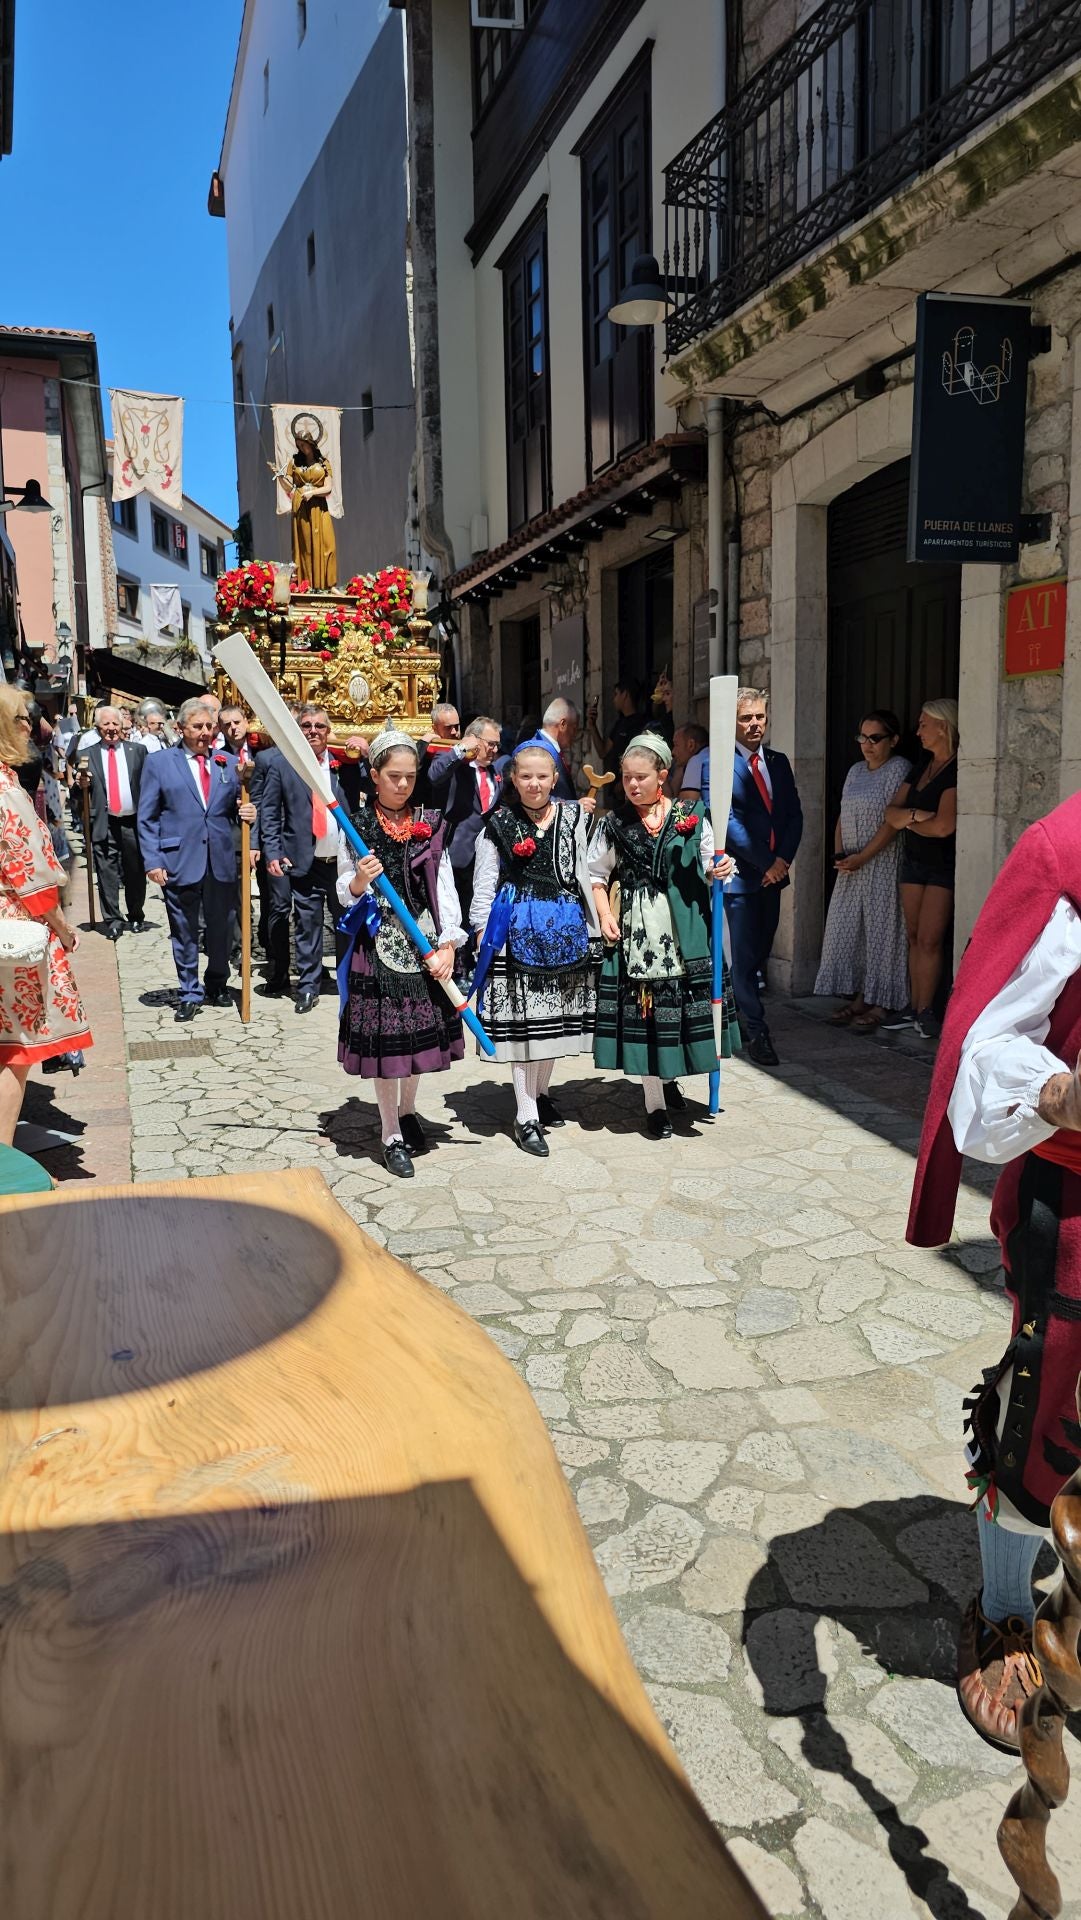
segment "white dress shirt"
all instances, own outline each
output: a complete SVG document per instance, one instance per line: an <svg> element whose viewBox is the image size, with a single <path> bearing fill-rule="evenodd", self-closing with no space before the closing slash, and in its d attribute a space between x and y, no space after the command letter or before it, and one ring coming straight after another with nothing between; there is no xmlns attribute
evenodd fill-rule
<svg viewBox="0 0 1081 1920"><path fill-rule="evenodd" d="M754 756L758 755L759 765L758 770L768 793L772 800L772 785L769 768L765 756L764 745L757 748L751 748L737 742L735 751L749 763Z"/></svg>
<svg viewBox="0 0 1081 1920"><path fill-rule="evenodd" d="M160 735L147 732L139 736L139 740L149 754L163 749L166 744Z"/></svg>
<svg viewBox="0 0 1081 1920"><path fill-rule="evenodd" d="M342 837L334 814L327 804L327 832L315 839L313 857L319 859L337 859L340 841ZM329 756L325 750L322 755L315 755L320 765L329 769Z"/></svg>
<svg viewBox="0 0 1081 1920"><path fill-rule="evenodd" d="M1057 1129L1040 1118L1036 1110L1041 1090L1051 1076L1073 1069L1045 1046L1052 1011L1065 985L1081 965L1081 919L1067 898L1061 896L1047 925L1001 991L990 1002L969 1029L947 1113L958 1150L988 1163L1005 1163L1049 1139Z"/></svg>
<svg viewBox="0 0 1081 1920"><path fill-rule="evenodd" d="M106 803L108 808L108 798L109 758L112 753L115 757L117 767L120 802L119 814L111 817L126 818L134 815L135 809L126 755L122 744L118 742L113 748L101 741L101 751L103 778L106 784Z"/></svg>

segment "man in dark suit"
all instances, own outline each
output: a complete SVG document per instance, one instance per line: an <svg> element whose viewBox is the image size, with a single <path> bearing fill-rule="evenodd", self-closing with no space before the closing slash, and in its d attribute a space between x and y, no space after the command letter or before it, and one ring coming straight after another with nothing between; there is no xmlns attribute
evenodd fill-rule
<svg viewBox="0 0 1081 1920"><path fill-rule="evenodd" d="M143 770L137 818L139 838L148 879L163 888L180 991L175 1020L191 1021L203 1003L222 1008L233 1005L227 987L237 896L236 857L232 832L240 804L236 757L214 749L218 720L202 702L191 698L183 703L177 715L181 738L177 746L149 757ZM199 981L199 910L205 919L207 966L204 984ZM254 823L257 809L247 802L242 816Z"/></svg>
<svg viewBox="0 0 1081 1920"><path fill-rule="evenodd" d="M341 910L336 891L339 830L334 819L278 750L266 754L260 796L260 846L271 882L269 942L270 971L263 993L272 998L289 992L289 922L293 917L298 976L297 1013L309 1013L318 1003L321 983L325 908L335 926ZM320 763L329 766L329 718L324 708L304 704L297 713L298 724ZM331 773L331 791L341 804L345 799L336 775Z"/></svg>
<svg viewBox="0 0 1081 1920"><path fill-rule="evenodd" d="M460 742L433 760L429 770L430 805L439 808L448 825L446 843L463 913L463 924L468 928L473 889L473 871L477 839L487 816L499 802L503 789L503 776L493 768L500 746L499 722L488 716L480 716L469 723Z"/></svg>
<svg viewBox="0 0 1081 1920"><path fill-rule="evenodd" d="M778 923L782 893L802 837L803 815L792 769L786 756L763 745L769 715L766 695L755 689L742 688L737 691L736 744L732 803L725 848L736 860L737 872L726 888L726 910L732 945L732 982L738 1010L747 1031L749 1058L759 1065L778 1065L761 998L760 975L764 975Z"/></svg>
<svg viewBox="0 0 1081 1920"><path fill-rule="evenodd" d="M120 889L122 880L128 920L134 933L145 929L146 874L137 833L137 816L141 779L148 752L141 743L123 740L121 715L117 709L103 706L96 714L98 740L84 751L88 772L78 775L78 785L90 792L90 829L94 866L107 939L117 941L125 931L120 909Z"/></svg>

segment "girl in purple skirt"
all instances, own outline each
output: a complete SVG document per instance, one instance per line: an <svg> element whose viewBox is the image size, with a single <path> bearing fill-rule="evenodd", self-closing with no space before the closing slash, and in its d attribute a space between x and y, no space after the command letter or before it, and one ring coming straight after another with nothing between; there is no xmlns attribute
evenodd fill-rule
<svg viewBox="0 0 1081 1920"><path fill-rule="evenodd" d="M380 1115L384 1166L397 1177L413 1177L412 1155L426 1151L427 1140L416 1112L418 1077L427 1072L442 1071L465 1055L461 1020L437 983L452 974L456 951L466 940L453 873L444 845L445 827L439 814L412 805L418 767L418 747L406 734L390 729L372 741L368 762L375 799L357 812L357 827L372 853L360 861L342 837L339 843L337 892L343 909L352 910L354 946L338 972L344 989L337 1055L346 1073L373 1080ZM389 907L373 891L373 882L385 871L436 950L423 960Z"/></svg>

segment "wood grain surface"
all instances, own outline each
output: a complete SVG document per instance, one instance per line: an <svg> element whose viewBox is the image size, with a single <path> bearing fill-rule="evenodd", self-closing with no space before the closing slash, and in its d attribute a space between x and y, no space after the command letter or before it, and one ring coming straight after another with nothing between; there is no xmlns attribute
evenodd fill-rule
<svg viewBox="0 0 1081 1920"><path fill-rule="evenodd" d="M758 1920L763 1914L690 1792L627 1654L548 1435L527 1390L479 1326L361 1233L312 1172L13 1198L0 1203L0 1904L5 1920L584 1920Z"/></svg>

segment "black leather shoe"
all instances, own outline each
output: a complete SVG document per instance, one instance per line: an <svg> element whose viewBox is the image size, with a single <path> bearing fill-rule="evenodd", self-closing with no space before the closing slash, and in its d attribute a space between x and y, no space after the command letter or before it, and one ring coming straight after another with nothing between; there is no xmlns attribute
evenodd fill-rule
<svg viewBox="0 0 1081 1920"><path fill-rule="evenodd" d="M112 942L116 942L122 937L125 930L123 924L118 922L113 922L105 930L105 937Z"/></svg>
<svg viewBox="0 0 1081 1920"><path fill-rule="evenodd" d="M549 1149L538 1123L530 1121L522 1124L515 1120L513 1130L513 1135L516 1145L523 1151L536 1157L549 1157Z"/></svg>
<svg viewBox="0 0 1081 1920"><path fill-rule="evenodd" d="M130 932L137 934L143 934L147 929L147 921L141 916L129 920Z"/></svg>
<svg viewBox="0 0 1081 1920"><path fill-rule="evenodd" d="M289 980L286 978L281 980L269 979L256 989L257 993L262 997L269 998L279 998L289 996L291 990Z"/></svg>
<svg viewBox="0 0 1081 1920"><path fill-rule="evenodd" d="M310 1012L318 1005L319 997L318 992L300 992L297 997L295 1003L295 1011L299 1014L306 1014Z"/></svg>
<svg viewBox="0 0 1081 1920"><path fill-rule="evenodd" d="M779 1065L779 1059L768 1033L763 1033L751 1040L747 1049L747 1057L754 1063L762 1066L771 1067Z"/></svg>
<svg viewBox="0 0 1081 1920"><path fill-rule="evenodd" d="M649 1137L658 1140L666 1140L672 1138L673 1131L671 1122L665 1109L647 1113L646 1120L646 1129Z"/></svg>
<svg viewBox="0 0 1081 1920"><path fill-rule="evenodd" d="M415 1114L399 1115L401 1129L405 1145L410 1154L422 1154L428 1150L428 1141L418 1116Z"/></svg>
<svg viewBox="0 0 1081 1920"><path fill-rule="evenodd" d="M205 994L204 1004L210 1007L218 1009L229 1009L233 1007L234 1003L232 996L227 990L222 989L216 992Z"/></svg>
<svg viewBox="0 0 1081 1920"><path fill-rule="evenodd" d="M192 1001L179 1003L176 1009L174 1017L176 1023L186 1023L195 1019L201 1003Z"/></svg>
<svg viewBox="0 0 1081 1920"><path fill-rule="evenodd" d="M403 1142L398 1139L384 1145L382 1156L384 1165L391 1174L406 1179L414 1177L414 1170L411 1158Z"/></svg>
<svg viewBox="0 0 1081 1920"><path fill-rule="evenodd" d="M539 1119L543 1128L559 1128L565 1125L565 1120L548 1094L539 1094L537 1100Z"/></svg>
<svg viewBox="0 0 1081 1920"><path fill-rule="evenodd" d="M682 1112L686 1111L688 1103L678 1083L673 1081L664 1084L664 1096L666 1109L671 1112Z"/></svg>

